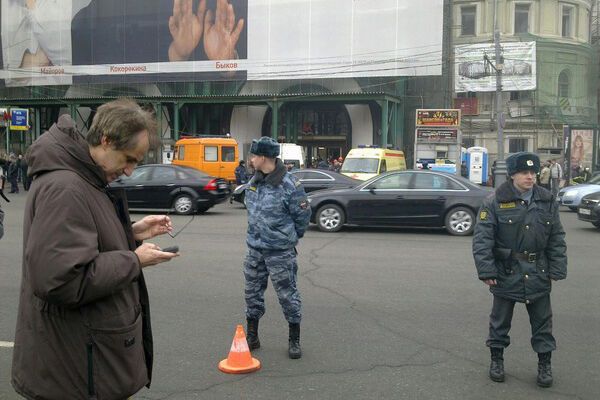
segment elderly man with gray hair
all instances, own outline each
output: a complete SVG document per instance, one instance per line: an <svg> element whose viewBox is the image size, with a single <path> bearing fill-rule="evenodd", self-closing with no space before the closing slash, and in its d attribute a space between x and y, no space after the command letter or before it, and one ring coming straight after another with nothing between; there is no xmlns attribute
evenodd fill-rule
<svg viewBox="0 0 600 400"><path fill-rule="evenodd" d="M65 115L32 145L27 154L29 173L33 180L25 208L22 277L12 368L12 385L18 393L29 399L125 399L151 383L153 357L148 294L142 270L146 267L168 261L178 255L162 251L157 245L141 242L173 230L168 216L153 215L131 224L124 193L107 190L107 185L123 174L130 175L149 149L151 135L155 130L154 118L132 100L118 100L99 106L86 140L82 136L69 116Z"/></svg>

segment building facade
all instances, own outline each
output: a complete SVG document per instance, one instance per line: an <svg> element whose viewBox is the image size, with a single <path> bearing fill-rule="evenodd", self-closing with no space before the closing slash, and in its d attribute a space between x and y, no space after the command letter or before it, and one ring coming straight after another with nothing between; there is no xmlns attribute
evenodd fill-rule
<svg viewBox="0 0 600 400"><path fill-rule="evenodd" d="M567 125L573 128L596 128L598 119L597 104L597 87L598 77L596 55L592 48L590 31L594 0L497 0L497 15L494 0L455 0L452 5L453 21L453 44L454 48L480 43L494 43L494 21L497 17L502 45L507 48L512 43L534 42L536 47L535 62L535 88L527 90L503 90L502 101L504 136L504 151L506 155L520 151L531 151L537 153L544 159L564 157L563 126ZM465 147L476 146L486 147L489 151L491 160L495 159L498 151L496 121L496 92L461 91L456 93L455 105L463 109L462 129ZM511 62L509 53L503 48L505 67ZM493 66L495 62L493 51L489 56ZM503 83L508 87L511 83L506 77Z"/></svg>

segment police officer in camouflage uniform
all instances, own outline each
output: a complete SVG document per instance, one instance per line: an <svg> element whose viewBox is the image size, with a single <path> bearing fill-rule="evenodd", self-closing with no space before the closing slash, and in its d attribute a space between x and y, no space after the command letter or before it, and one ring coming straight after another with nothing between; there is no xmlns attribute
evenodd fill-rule
<svg viewBox="0 0 600 400"><path fill-rule="evenodd" d="M479 279L489 286L494 299L490 316L489 335L486 343L491 353L490 378L498 383L504 381L503 349L510 345L509 333L515 302L525 303L529 315L532 333L531 344L538 357L538 367L537 384L542 387L550 387L553 382L551 367L551 352L557 347L552 332L552 313L550 299L551 281L565 279L567 274L567 263L565 233L559 218L558 204L549 191L534 184L540 168L540 159L534 153L520 152L512 155L506 160L509 180L498 187L494 195L485 200L479 214L473 240L473 252Z"/></svg>
<svg viewBox="0 0 600 400"><path fill-rule="evenodd" d="M248 250L244 264L247 329L247 339L250 349L259 349L258 326L259 320L265 313L264 293L270 276L284 314L289 324L289 358L296 359L301 357L300 338L301 306L301 298L297 288L297 264L295 247L308 226L311 212L304 190L297 178L287 172L285 165L278 157L281 147L276 141L268 137L253 140L251 147L251 161L256 171L255 175L250 181L245 195L248 214L247 244Z"/></svg>

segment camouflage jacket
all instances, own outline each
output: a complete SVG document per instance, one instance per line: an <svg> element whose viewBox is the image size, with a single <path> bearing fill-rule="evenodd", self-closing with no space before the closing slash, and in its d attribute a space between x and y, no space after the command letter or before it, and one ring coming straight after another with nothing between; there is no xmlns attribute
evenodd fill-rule
<svg viewBox="0 0 600 400"><path fill-rule="evenodd" d="M551 288L551 280L559 280L567 277L567 261L565 235L559 216L558 204L549 191L536 185L533 189L532 200L529 204L520 198L513 186L512 182L508 181L501 185L492 196L486 199L479 213L473 240L473 253L479 280L496 279L498 284L490 287L490 291L495 295L516 301L528 303L550 292Z"/></svg>
<svg viewBox="0 0 600 400"><path fill-rule="evenodd" d="M248 213L248 219L247 242L248 246L256 249L273 250L283 250L293 248L304 234L309 222L311 212L304 189L296 177L288 173L281 160L277 158L275 171L265 176L258 170L249 183L245 196Z"/></svg>

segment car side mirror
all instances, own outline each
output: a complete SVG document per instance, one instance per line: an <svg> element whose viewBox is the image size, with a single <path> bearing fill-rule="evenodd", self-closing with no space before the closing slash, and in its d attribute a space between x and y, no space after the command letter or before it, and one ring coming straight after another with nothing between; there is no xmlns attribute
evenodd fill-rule
<svg viewBox="0 0 600 400"><path fill-rule="evenodd" d="M369 188L369 192L372 194L376 194L375 188L372 186L370 187Z"/></svg>

